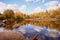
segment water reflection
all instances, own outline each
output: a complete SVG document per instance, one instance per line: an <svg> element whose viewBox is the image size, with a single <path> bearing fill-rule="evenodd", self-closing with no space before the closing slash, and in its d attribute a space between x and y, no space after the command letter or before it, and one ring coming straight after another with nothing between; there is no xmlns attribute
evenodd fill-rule
<svg viewBox="0 0 60 40"><path fill-rule="evenodd" d="M9 31L12 31L19 32L23 34L25 36L26 40L32 40L35 36L36 38L36 40L60 40L60 31L55 30L53 29L49 29L48 27L48 29L45 27L34 26L29 24L25 25L24 25L18 28L12 28L14 29ZM4 29L2 26L0 29L0 32L6 32L10 30Z"/></svg>
<svg viewBox="0 0 60 40"><path fill-rule="evenodd" d="M51 29L48 29L44 27L35 26L28 24L29 25L24 25L18 28L14 28L13 30L17 32L21 32L26 38L30 39L30 40L34 38L35 35L36 37L36 39L39 40L60 40L60 31L55 30Z"/></svg>

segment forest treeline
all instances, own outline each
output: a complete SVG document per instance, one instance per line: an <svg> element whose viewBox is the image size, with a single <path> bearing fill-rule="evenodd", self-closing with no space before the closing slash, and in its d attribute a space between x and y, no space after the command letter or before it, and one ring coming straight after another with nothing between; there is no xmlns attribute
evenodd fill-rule
<svg viewBox="0 0 60 40"><path fill-rule="evenodd" d="M26 22L23 23L23 20L25 19L26 15L20 12L16 12L16 13L12 10L8 9L6 10L2 13L0 13L0 26L2 22L3 24L4 22L3 26L8 29L12 29L15 24L22 24L20 25L24 24ZM22 22L22 23L21 23L21 22Z"/></svg>
<svg viewBox="0 0 60 40"><path fill-rule="evenodd" d="M6 10L2 13L0 13L0 20L1 22L4 21L2 22L7 21L4 23L6 23L4 27L10 29L12 29L13 25L18 24L22 25L27 24L33 24L31 25L42 26L40 27L44 26L48 28L52 28L60 30L60 8L59 8L55 10L50 10L45 12L41 12L35 13L29 15L19 12L15 12L12 10L6 9L8 10ZM1 23L0 22L0 24L1 24Z"/></svg>
<svg viewBox="0 0 60 40"><path fill-rule="evenodd" d="M40 27L45 26L47 28L51 28L60 30L60 8L59 8L55 10L50 10L45 12L41 12L32 14L30 16L31 19L35 19L32 21L33 23L30 24L33 24L34 22L34 25L42 26ZM34 21L34 20L35 20L36 21Z"/></svg>

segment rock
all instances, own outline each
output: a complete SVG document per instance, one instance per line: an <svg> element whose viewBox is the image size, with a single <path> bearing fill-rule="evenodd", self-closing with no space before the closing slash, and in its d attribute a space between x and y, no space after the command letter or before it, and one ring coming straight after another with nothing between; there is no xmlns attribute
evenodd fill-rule
<svg viewBox="0 0 60 40"><path fill-rule="evenodd" d="M13 29L16 29L20 27L20 24L15 24L14 26L13 24Z"/></svg>
<svg viewBox="0 0 60 40"><path fill-rule="evenodd" d="M24 35L23 37L22 33L18 32L8 31L10 32L0 32L0 40L25 40Z"/></svg>

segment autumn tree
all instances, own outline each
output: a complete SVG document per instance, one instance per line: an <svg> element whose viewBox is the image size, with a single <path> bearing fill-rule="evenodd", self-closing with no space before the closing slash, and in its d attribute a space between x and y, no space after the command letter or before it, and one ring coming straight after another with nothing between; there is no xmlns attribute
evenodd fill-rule
<svg viewBox="0 0 60 40"><path fill-rule="evenodd" d="M21 18L20 15L17 15L15 19L17 23L21 23L23 20L22 16Z"/></svg>
<svg viewBox="0 0 60 40"><path fill-rule="evenodd" d="M4 20L5 18L3 14L1 12L0 14L0 20Z"/></svg>
<svg viewBox="0 0 60 40"><path fill-rule="evenodd" d="M5 10L3 15L4 15L6 21L7 19L6 27L12 29L12 27L14 23L14 18L15 20L14 15L14 11L12 10L6 9L8 10Z"/></svg>

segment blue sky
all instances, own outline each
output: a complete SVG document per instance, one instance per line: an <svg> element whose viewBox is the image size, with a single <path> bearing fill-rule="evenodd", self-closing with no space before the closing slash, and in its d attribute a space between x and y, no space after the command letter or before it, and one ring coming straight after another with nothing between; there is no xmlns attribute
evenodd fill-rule
<svg viewBox="0 0 60 40"><path fill-rule="evenodd" d="M0 0L0 12L2 12L7 9L11 9L15 11L18 11L29 14L36 12L42 12L42 11L55 9L58 7L60 7L60 0ZM59 6L56 6L57 5Z"/></svg>

